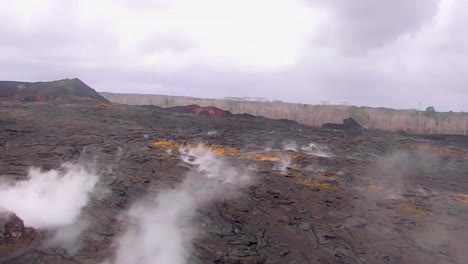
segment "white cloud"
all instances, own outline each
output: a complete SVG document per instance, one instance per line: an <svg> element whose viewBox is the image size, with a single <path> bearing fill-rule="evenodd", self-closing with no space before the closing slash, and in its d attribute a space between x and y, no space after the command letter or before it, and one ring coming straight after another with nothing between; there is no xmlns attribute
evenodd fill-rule
<svg viewBox="0 0 468 264"><path fill-rule="evenodd" d="M32 21L51 22L61 19L69 22L62 27L72 26L71 31L77 30L80 35L94 28L102 29L103 33L113 37L116 45L115 53L120 55L117 62L146 69L156 69L160 71L175 70L185 67L200 64L215 66L220 64L238 69L260 70L281 68L294 64L300 54L301 50L306 44L311 31L315 27L319 17L313 9L298 1L277 0L241 1L213 0L197 1L185 0L154 4L140 1L139 5L144 6L148 4L148 8L129 8L129 2L104 0L100 1L83 0L72 4L60 4L56 1L49 0L43 7L36 11L28 7L25 0L10 8L16 11L9 15L24 22L26 29L36 28ZM169 40L180 39L191 49L167 49L150 52L146 49L142 49L142 45L147 47L151 45L152 40L157 48L166 36ZM86 51L97 45L89 39L90 43L84 43L74 51L87 58ZM62 8L72 13L63 18L60 13ZM24 15L17 11L23 9L30 10ZM49 19L51 13L57 13L57 18ZM91 53L100 56L99 51Z"/></svg>
<svg viewBox="0 0 468 264"><path fill-rule="evenodd" d="M39 80L79 77L99 90L126 92L167 93L205 97L220 96L258 96L307 103L317 103L322 100L341 101L364 105L395 107L417 107L419 101L442 110L468 110L462 98L468 96L465 86L468 80L463 73L467 66L468 40L464 33L468 9L466 0L399 0L383 3L370 0L344 1L302 0L293 1L281 0L234 1L222 0L163 0L153 1L107 0L95 1L21 0L8 2L0 11L0 56L0 79Z"/></svg>

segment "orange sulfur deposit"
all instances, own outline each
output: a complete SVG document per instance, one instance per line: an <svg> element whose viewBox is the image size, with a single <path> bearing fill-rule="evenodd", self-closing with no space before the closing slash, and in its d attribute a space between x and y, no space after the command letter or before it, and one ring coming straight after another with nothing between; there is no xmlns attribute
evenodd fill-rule
<svg viewBox="0 0 468 264"><path fill-rule="evenodd" d="M293 151L289 150L285 152L287 153L287 155L291 158L295 159L301 157L302 155L303 154Z"/></svg>
<svg viewBox="0 0 468 264"><path fill-rule="evenodd" d="M211 151L219 155L234 155L239 153L239 150L234 148L225 147L217 146L199 146L203 149L208 150L206 151ZM182 146L179 145L179 144L173 141L163 140L158 140L153 142L153 145L158 147L165 148L169 148L176 149ZM198 147L194 145L189 145L189 147L194 148Z"/></svg>
<svg viewBox="0 0 468 264"><path fill-rule="evenodd" d="M94 106L99 107L111 107L112 105L108 103L98 103Z"/></svg>
<svg viewBox="0 0 468 264"><path fill-rule="evenodd" d="M239 150L234 148L230 148L215 146L205 146L206 149L214 152L219 155L234 155L239 153Z"/></svg>
<svg viewBox="0 0 468 264"><path fill-rule="evenodd" d="M444 155L463 156L468 156L464 151L459 149L448 147L437 146L423 145L418 145L412 144L407 147L411 150L425 151L437 153Z"/></svg>
<svg viewBox="0 0 468 264"><path fill-rule="evenodd" d="M303 183L305 186L310 187L323 189L334 190L338 190L338 186L335 185L331 183L323 182L314 181L304 180Z"/></svg>
<svg viewBox="0 0 468 264"><path fill-rule="evenodd" d="M280 160L280 158L275 156L271 156L258 153L254 153L249 155L250 158L262 161L267 161L274 162Z"/></svg>
<svg viewBox="0 0 468 264"><path fill-rule="evenodd" d="M369 185L368 186L368 190L375 192L377 192L381 191L381 190L380 186L373 184Z"/></svg>
<svg viewBox="0 0 468 264"><path fill-rule="evenodd" d="M155 146L163 148L178 148L179 146L176 142L170 141L160 140L156 140L158 141L154 141L153 144Z"/></svg>
<svg viewBox="0 0 468 264"><path fill-rule="evenodd" d="M406 203L402 205L401 208L402 211L407 213L410 214L422 217L422 216L426 216L430 214L430 212L429 211L417 208L413 205Z"/></svg>
<svg viewBox="0 0 468 264"><path fill-rule="evenodd" d="M77 104L68 103L66 104L58 105L61 107L71 107L80 106Z"/></svg>
<svg viewBox="0 0 468 264"><path fill-rule="evenodd" d="M228 147L217 146L209 145L201 145L199 147L208 151L211 151L219 155L240 155L245 158L269 162L275 162L281 160L278 156L262 154L260 153L242 153L239 149ZM166 148L177 149L182 146L173 141L167 140L157 140L152 143L153 145L162 148ZM189 143L188 147L197 148L197 146Z"/></svg>
<svg viewBox="0 0 468 264"><path fill-rule="evenodd" d="M468 194L458 193L453 196L453 200L460 202L467 203L468 203Z"/></svg>
<svg viewBox="0 0 468 264"><path fill-rule="evenodd" d="M318 175L318 177L324 178L328 178L334 176L332 173L328 172L319 172Z"/></svg>

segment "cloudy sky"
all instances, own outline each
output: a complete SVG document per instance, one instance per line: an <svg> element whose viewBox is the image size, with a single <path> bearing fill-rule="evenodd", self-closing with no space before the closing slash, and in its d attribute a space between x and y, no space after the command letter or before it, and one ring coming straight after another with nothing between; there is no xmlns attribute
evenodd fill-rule
<svg viewBox="0 0 468 264"><path fill-rule="evenodd" d="M468 111L468 35L464 29L468 23L468 0L397 0L387 1L365 0L124 0L3 0L0 13L0 80L36 81L78 77L98 91L184 95L200 97L219 97L230 96L263 97L291 102L316 103L323 101L334 103L346 101L355 105L381 106L399 108L418 108L421 100L423 108L432 105L438 110Z"/></svg>

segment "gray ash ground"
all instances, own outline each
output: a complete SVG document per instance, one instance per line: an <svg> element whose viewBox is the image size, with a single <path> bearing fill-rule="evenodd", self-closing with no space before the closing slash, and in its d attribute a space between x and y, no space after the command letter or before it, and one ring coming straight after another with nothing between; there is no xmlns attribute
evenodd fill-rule
<svg viewBox="0 0 468 264"><path fill-rule="evenodd" d="M468 263L468 141L467 137L443 136L421 136L364 130L359 133L307 127L290 121L243 116L212 117L176 113L153 106L130 106L84 100L56 103L39 102L31 103L0 101L0 174L3 179L25 179L28 167L41 167L45 170L57 168L65 161L89 160L97 162L102 184L110 188L111 194L104 197L93 196L83 213L91 220L91 226L80 236L81 248L74 254L62 249L41 246L41 235L27 236L0 245L0 263L99 263L113 254L112 242L123 227L118 215L146 193L174 187L181 182L189 169L176 153L168 154L168 147L202 142L234 165L254 168L255 183L240 190L240 194L232 199L219 198L210 206L200 209L193 220L201 232L193 243L193 251L188 263L424 263ZM290 163L283 166L284 171L276 170L279 162L274 157L289 157Z"/></svg>

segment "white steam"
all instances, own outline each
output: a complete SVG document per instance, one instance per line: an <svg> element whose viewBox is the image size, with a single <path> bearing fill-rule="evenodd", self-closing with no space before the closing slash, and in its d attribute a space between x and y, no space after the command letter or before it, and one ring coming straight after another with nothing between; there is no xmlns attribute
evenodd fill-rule
<svg viewBox="0 0 468 264"><path fill-rule="evenodd" d="M313 142L308 145L299 147L297 143L296 142L291 140L287 140L282 143L282 149L286 151L293 151L297 152L300 151L308 155L311 155L321 157L333 157L333 154L328 147L328 146L322 144L314 143Z"/></svg>
<svg viewBox="0 0 468 264"><path fill-rule="evenodd" d="M385 199L401 199L403 198L402 194L406 191L404 179L409 173L410 163L409 165L410 158L408 153L402 151L398 151L387 155L383 157L376 162L376 168L370 172L374 175L372 175L375 180L374 184L378 187L378 196L379 196Z"/></svg>
<svg viewBox="0 0 468 264"><path fill-rule="evenodd" d="M214 130L210 131L208 131L207 134L209 136L214 136L218 134L218 131Z"/></svg>
<svg viewBox="0 0 468 264"><path fill-rule="evenodd" d="M58 246L73 252L78 249L77 240L82 231L87 227L87 223L81 216L82 208L86 206L89 200L89 196L94 190L99 179L97 175L91 172L82 166L74 164L64 164L60 169L43 172L37 168L33 168L29 170L27 179L23 181L19 181L11 184L5 183L0 184L0 212L12 212L22 219L26 227L48 230L52 236L46 243L47 246Z"/></svg>
<svg viewBox="0 0 468 264"><path fill-rule="evenodd" d="M19 181L11 185L4 184L0 185L0 211L12 211L23 220L26 226L37 228L56 228L74 223L78 218L83 207L88 203L89 195L94 189L99 179L97 175L89 172L82 166L71 164L67 164L62 166L61 170L52 170L44 172L37 168L30 169L28 173L28 179L23 181Z"/></svg>
<svg viewBox="0 0 468 264"><path fill-rule="evenodd" d="M149 197L133 205L125 216L129 225L126 230L116 241L117 250L114 259L105 263L124 264L185 264L190 254L191 244L196 234L196 230L191 222L197 209L206 206L217 198L232 194L234 190L250 183L251 179L246 171L241 171L227 163L214 153L202 147L186 148L180 150L182 160L197 167L190 172L182 183L173 189L160 192L157 196Z"/></svg>
<svg viewBox="0 0 468 264"><path fill-rule="evenodd" d="M67 250L71 254L76 253L80 247L79 238L82 233L90 226L90 222L85 219L81 219L76 220L73 224L62 226L52 230L52 235L46 242L45 240L45 245L49 247L59 247Z"/></svg>
<svg viewBox="0 0 468 264"><path fill-rule="evenodd" d="M289 167L291 163L291 159L289 155L282 155L280 159L275 165L273 168L275 170L282 172L283 174L287 172L288 168Z"/></svg>
<svg viewBox="0 0 468 264"><path fill-rule="evenodd" d="M320 157L333 157L333 155L327 146L321 144L315 143L311 143L307 146L300 147L302 148L300 149L306 153L306 154Z"/></svg>
<svg viewBox="0 0 468 264"><path fill-rule="evenodd" d="M122 147L118 147L117 150L115 157L115 162L119 162L121 159L124 153L123 149Z"/></svg>
<svg viewBox="0 0 468 264"><path fill-rule="evenodd" d="M161 264L165 263L182 264L189 257L190 242L192 238L193 232L189 224L189 219L193 214L196 207L195 202L187 193L182 191L173 190L164 192L153 198L134 204L127 213L129 227L117 241L117 248L115 259L112 263L119 264Z"/></svg>
<svg viewBox="0 0 468 264"><path fill-rule="evenodd" d="M198 166L197 171L205 177L212 179L216 179L219 183L229 183L235 185L243 185L250 182L250 176L245 172L238 171L240 170L230 165L223 159L218 155L212 151L208 150L201 145L195 148L182 148L180 151L182 160L187 163ZM191 179L189 176L186 182ZM218 188L223 186L219 185Z"/></svg>
<svg viewBox="0 0 468 264"><path fill-rule="evenodd" d="M283 150L290 151L295 151L297 152L299 148L296 142L295 141L287 140L289 141L284 141L282 145L283 149Z"/></svg>

